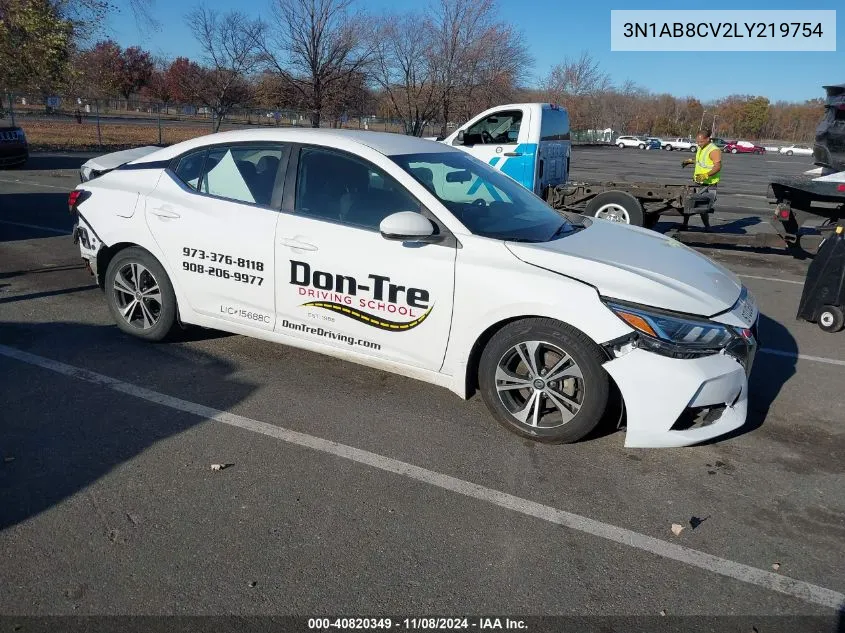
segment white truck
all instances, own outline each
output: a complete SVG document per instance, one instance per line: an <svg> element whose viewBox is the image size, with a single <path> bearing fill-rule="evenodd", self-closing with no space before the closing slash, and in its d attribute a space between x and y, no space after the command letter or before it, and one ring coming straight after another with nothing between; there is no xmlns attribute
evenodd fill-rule
<svg viewBox="0 0 845 633"><path fill-rule="evenodd" d="M503 172L542 198L555 209L573 211L586 215L651 228L663 213L686 214L712 212L712 202L697 199L696 194L701 187L691 183L659 184L655 182L604 182L592 183L568 181L571 152L569 115L563 107L547 103L524 103L496 106L477 115L445 137L433 139L459 148ZM487 193L474 183L468 183L469 191L485 201Z"/></svg>
<svg viewBox="0 0 845 633"><path fill-rule="evenodd" d="M682 151L688 151L695 152L697 148L696 142L690 138L682 138L675 138L666 140L662 140L662 149L669 151L677 150Z"/></svg>

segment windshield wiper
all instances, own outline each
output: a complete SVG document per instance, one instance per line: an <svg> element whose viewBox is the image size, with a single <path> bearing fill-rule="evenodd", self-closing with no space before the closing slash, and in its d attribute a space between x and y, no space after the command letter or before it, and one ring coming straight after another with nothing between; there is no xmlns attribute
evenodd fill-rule
<svg viewBox="0 0 845 633"><path fill-rule="evenodd" d="M569 222L565 220L561 225L549 238L547 241L550 241L563 234L573 232L576 230L576 226ZM580 227L583 228L583 226Z"/></svg>

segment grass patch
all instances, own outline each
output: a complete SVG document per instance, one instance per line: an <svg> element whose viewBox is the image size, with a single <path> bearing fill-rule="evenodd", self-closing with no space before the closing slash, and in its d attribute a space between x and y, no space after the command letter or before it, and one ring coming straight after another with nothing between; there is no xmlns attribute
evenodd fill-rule
<svg viewBox="0 0 845 633"><path fill-rule="evenodd" d="M21 124L26 134L31 151L113 151L146 145L159 145L158 127L154 125L130 125L102 124L100 127L102 143L98 142L97 125L86 121L82 123L59 121L24 121ZM183 126L162 126L162 145L168 145L205 135L210 132L209 127Z"/></svg>

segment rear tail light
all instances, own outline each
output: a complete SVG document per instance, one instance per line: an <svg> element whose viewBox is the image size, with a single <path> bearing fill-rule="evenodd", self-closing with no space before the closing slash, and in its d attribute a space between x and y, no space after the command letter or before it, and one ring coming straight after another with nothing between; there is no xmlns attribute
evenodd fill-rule
<svg viewBox="0 0 845 633"><path fill-rule="evenodd" d="M69 193L68 202L69 212L72 213L76 212L77 207L79 204L90 196L90 192L83 190L74 190Z"/></svg>

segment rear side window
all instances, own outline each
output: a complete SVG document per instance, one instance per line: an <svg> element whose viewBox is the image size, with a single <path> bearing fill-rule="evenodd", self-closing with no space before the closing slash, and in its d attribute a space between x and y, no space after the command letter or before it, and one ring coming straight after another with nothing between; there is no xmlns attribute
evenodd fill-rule
<svg viewBox="0 0 845 633"><path fill-rule="evenodd" d="M204 165L200 188L200 192L235 201L266 206L270 204L275 182L282 156L282 147L238 147L219 147L210 149Z"/></svg>
<svg viewBox="0 0 845 633"><path fill-rule="evenodd" d="M180 159L175 170L177 177L189 187L195 190L198 188L198 184L202 169L206 151L204 148L203 150L188 154Z"/></svg>
<svg viewBox="0 0 845 633"><path fill-rule="evenodd" d="M570 127L568 114L564 110L548 108L544 108L542 112L541 133L540 141L565 141L570 139ZM623 137L627 139L631 137Z"/></svg>

